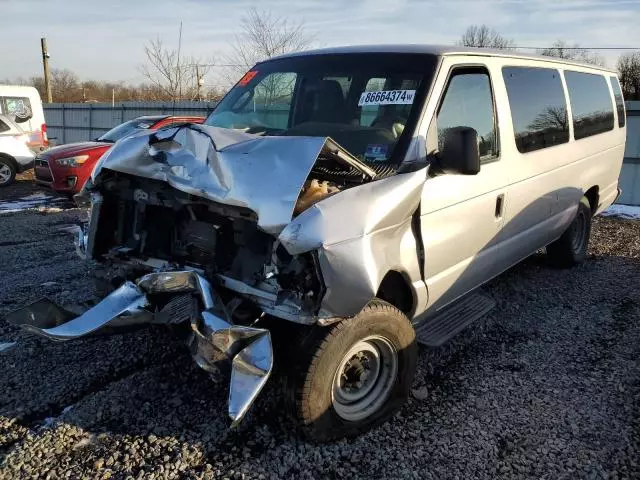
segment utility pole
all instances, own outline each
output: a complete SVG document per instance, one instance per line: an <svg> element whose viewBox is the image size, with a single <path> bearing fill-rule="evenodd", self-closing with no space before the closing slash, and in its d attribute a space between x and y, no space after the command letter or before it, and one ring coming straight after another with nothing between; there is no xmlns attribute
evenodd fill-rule
<svg viewBox="0 0 640 480"><path fill-rule="evenodd" d="M200 76L199 70L199 66L197 63L195 66L196 73L197 93L197 100L201 102L201 89L203 81L202 80Z"/></svg>
<svg viewBox="0 0 640 480"><path fill-rule="evenodd" d="M178 92L178 100L182 100L182 67L180 63L180 59L182 39L182 26L183 24L181 20L180 25L179 34L178 47L176 65L176 73Z"/></svg>
<svg viewBox="0 0 640 480"><path fill-rule="evenodd" d="M50 56L47 49L47 45L46 38L42 37L41 40L41 45L42 57L44 72L44 79L46 95L46 103L52 103L52 94L51 90L50 79L49 60Z"/></svg>

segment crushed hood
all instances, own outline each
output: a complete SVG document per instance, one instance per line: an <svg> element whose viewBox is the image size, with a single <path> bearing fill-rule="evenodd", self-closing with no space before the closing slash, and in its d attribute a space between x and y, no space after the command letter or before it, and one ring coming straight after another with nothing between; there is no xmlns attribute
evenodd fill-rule
<svg viewBox="0 0 640 480"><path fill-rule="evenodd" d="M118 141L100 160L92 173L92 180L95 184L103 168L166 182L176 189L220 203L248 208L257 214L259 227L268 233L276 235L291 221L295 205L301 190L319 155L325 154L360 171L366 177L373 179L376 173L347 152L331 139L327 137L265 137L232 130L200 125L188 125L154 132L144 132Z"/></svg>

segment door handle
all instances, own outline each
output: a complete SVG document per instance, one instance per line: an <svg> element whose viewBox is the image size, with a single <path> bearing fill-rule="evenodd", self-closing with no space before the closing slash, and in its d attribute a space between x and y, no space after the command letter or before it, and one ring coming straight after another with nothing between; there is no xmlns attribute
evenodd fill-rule
<svg viewBox="0 0 640 480"><path fill-rule="evenodd" d="M503 214L504 206L504 194L499 194L496 199L495 210L495 215L496 219L498 219L502 218Z"/></svg>

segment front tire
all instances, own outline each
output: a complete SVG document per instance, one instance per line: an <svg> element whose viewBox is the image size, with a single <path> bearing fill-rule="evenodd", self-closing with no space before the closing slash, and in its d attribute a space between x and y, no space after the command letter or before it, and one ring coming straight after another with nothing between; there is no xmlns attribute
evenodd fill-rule
<svg viewBox="0 0 640 480"><path fill-rule="evenodd" d="M305 333L285 371L285 386L291 409L309 439L322 442L343 437L355 436L389 419L408 397L416 368L417 348L413 327L407 317L393 306L380 300L374 300L353 318L347 319L328 327L314 327Z"/></svg>
<svg viewBox="0 0 640 480"><path fill-rule="evenodd" d="M9 160L0 156L0 187L4 187L12 184L15 178L17 172L15 167L13 163Z"/></svg>
<svg viewBox="0 0 640 480"><path fill-rule="evenodd" d="M586 197L582 197L577 210L576 215L572 223L559 239L547 246L546 251L549 263L554 266L564 268L571 267L580 263L586 258L591 229L592 217L592 213L589 201Z"/></svg>

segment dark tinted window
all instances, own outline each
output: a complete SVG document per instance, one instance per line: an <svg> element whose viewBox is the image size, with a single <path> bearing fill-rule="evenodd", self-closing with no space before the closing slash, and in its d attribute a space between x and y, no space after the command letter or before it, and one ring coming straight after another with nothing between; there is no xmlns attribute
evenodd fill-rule
<svg viewBox="0 0 640 480"><path fill-rule="evenodd" d="M478 135L480 155L482 159L489 159L495 157L498 153L492 93L490 79L486 71L464 69L454 73L450 80L437 116L438 136L439 149L442 149L442 145L447 129L463 126L475 129Z"/></svg>
<svg viewBox="0 0 640 480"><path fill-rule="evenodd" d="M0 133L5 132L10 130L10 128L6 123L1 120L0 121Z"/></svg>
<svg viewBox="0 0 640 480"><path fill-rule="evenodd" d="M574 139L580 139L614 129L614 117L612 104L608 86L605 77L601 75L569 71L565 71L565 78L572 110L572 116L574 127Z"/></svg>
<svg viewBox="0 0 640 480"><path fill-rule="evenodd" d="M512 116L516 144L519 151L524 153L568 142L569 138L569 133L566 100L559 72L554 69L519 67L503 67L503 77L506 85Z"/></svg>
<svg viewBox="0 0 640 480"><path fill-rule="evenodd" d="M617 110L618 122L619 127L625 127L625 112L624 101L621 89L617 78L612 76L610 80L613 92Z"/></svg>

